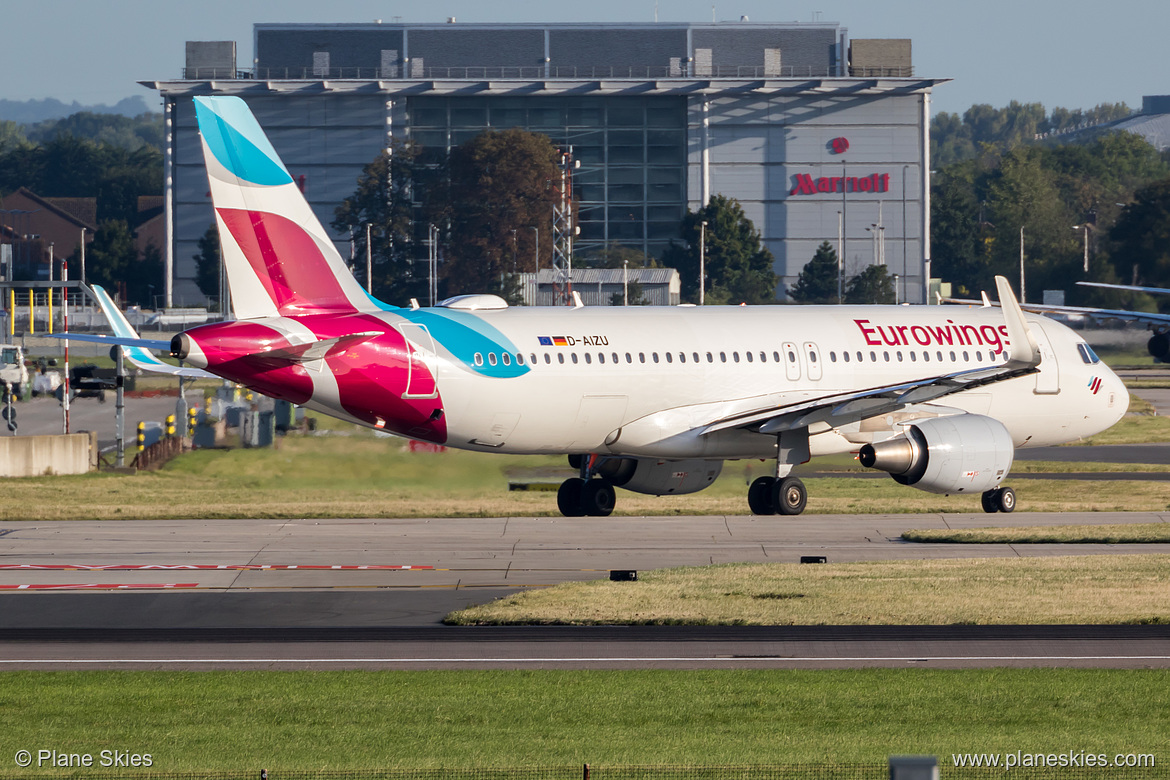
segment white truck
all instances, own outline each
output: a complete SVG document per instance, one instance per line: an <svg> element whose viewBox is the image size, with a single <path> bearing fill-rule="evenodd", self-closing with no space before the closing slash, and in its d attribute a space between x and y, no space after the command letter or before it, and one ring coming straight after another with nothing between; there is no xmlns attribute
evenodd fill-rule
<svg viewBox="0 0 1170 780"><path fill-rule="evenodd" d="M15 345L1 345L0 350L0 391L9 385L12 393L17 397L22 396L28 386L29 376L25 361L23 348Z"/></svg>

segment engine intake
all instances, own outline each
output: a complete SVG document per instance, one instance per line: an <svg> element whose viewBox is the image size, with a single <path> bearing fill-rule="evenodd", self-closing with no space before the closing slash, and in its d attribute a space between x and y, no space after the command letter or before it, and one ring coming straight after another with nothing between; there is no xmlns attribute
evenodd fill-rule
<svg viewBox="0 0 1170 780"><path fill-rule="evenodd" d="M904 434L889 440L863 446L859 452L859 459L863 466L888 472L897 482L929 492L941 494L983 492L999 485L1010 471L1014 458L1014 444L1006 428L997 420L981 415L963 414L954 416L926 419L909 426Z"/></svg>

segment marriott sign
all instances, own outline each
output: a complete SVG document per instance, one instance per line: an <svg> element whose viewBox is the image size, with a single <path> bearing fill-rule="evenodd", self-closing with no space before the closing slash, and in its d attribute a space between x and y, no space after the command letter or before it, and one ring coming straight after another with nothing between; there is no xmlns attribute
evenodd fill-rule
<svg viewBox="0 0 1170 780"><path fill-rule="evenodd" d="M814 179L810 174L794 174L794 186L790 192L790 196L824 193L849 192L889 192L890 173L874 173L867 176L822 176Z"/></svg>

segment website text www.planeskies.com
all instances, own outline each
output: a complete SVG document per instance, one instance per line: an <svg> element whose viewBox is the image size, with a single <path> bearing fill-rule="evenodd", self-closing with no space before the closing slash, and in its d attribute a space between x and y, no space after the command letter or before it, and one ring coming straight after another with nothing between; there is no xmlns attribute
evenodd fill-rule
<svg viewBox="0 0 1170 780"><path fill-rule="evenodd" d="M1007 770L1018 768L1074 768L1085 767L1108 768L1152 768L1156 766L1156 756L1151 753L1119 753L1111 755L1106 753L1095 753L1084 750L1070 750L1058 753L1025 752L952 754L951 758L953 767L976 767L999 768Z"/></svg>

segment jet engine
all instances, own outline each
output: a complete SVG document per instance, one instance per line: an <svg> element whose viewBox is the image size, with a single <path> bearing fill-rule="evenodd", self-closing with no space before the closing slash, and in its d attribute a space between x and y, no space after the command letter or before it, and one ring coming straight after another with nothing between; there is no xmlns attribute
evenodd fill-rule
<svg viewBox="0 0 1170 780"><path fill-rule="evenodd" d="M906 432L894 438L862 447L858 457L863 466L888 472L897 482L929 492L942 494L983 492L999 486L1010 470L1014 457L1014 445L1008 431L998 420L982 415L963 414L954 416L925 419L908 426Z"/></svg>
<svg viewBox="0 0 1170 780"><path fill-rule="evenodd" d="M1156 361L1165 362L1170 362L1170 333L1164 332L1158 332L1150 338L1147 345L1149 353L1154 357Z"/></svg>
<svg viewBox="0 0 1170 780"><path fill-rule="evenodd" d="M676 495L694 493L709 487L721 473L724 461L695 459L679 461L635 458L616 458L605 460L597 470L598 475L608 480L614 485L634 492L655 495Z"/></svg>

